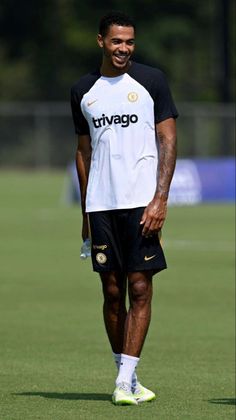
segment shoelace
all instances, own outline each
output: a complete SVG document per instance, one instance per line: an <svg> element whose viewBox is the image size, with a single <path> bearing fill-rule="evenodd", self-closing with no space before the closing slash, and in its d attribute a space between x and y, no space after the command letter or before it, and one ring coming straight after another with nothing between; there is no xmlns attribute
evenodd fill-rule
<svg viewBox="0 0 236 420"><path fill-rule="evenodd" d="M122 382L119 386L120 389L125 391L126 392L131 392L129 384L127 384L123 382L123 384Z"/></svg>

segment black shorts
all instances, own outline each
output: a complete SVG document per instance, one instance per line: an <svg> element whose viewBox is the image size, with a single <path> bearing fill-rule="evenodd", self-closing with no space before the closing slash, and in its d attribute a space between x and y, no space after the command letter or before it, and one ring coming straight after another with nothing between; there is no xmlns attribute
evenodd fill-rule
<svg viewBox="0 0 236 420"><path fill-rule="evenodd" d="M156 273L166 268L166 262L164 254L157 235L147 238L141 235L143 227L140 223L145 207L131 209L102 211L94 212L89 213L92 243L92 261L94 271L99 272L115 271L132 272L138 271L151 270Z"/></svg>

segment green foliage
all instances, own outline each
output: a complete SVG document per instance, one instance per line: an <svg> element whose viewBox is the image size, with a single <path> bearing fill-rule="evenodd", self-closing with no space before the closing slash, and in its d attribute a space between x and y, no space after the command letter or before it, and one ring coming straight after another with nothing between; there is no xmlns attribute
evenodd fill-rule
<svg viewBox="0 0 236 420"><path fill-rule="evenodd" d="M190 2L186 0L128 0L104 0L94 4L92 0L81 2L74 0L39 0L18 2L14 0L3 0L0 9L0 56L1 60L0 79L1 99L7 100L14 99L68 99L70 87L82 74L98 66L101 59L100 52L96 44L96 38L98 23L102 14L111 9L123 10L132 15L137 23L137 59L152 65L161 67L167 74L177 100L222 100L223 79L222 6L225 1L229 4L228 27L230 48L228 54L230 95L233 100L233 77L235 64L233 59L235 40L233 29L234 0L219 0L215 2Z"/></svg>

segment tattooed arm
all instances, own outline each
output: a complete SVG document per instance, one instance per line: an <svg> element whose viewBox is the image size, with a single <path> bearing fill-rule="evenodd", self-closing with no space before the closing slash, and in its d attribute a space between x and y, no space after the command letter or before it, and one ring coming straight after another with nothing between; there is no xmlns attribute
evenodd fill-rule
<svg viewBox="0 0 236 420"><path fill-rule="evenodd" d="M157 233L162 227L166 218L167 208L167 202L169 190L175 167L176 161L176 126L175 119L170 118L157 124L156 127L157 136L159 141L159 171L156 191L153 200L149 203L144 212L141 221L143 228L142 232L144 236L149 236Z"/></svg>

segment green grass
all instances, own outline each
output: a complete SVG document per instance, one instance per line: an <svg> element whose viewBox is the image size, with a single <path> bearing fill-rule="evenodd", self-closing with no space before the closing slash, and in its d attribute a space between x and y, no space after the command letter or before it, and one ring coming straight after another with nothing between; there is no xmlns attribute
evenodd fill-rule
<svg viewBox="0 0 236 420"><path fill-rule="evenodd" d="M80 210L76 207L64 207L60 202L64 174L59 173L1 172L0 183L1 210L0 219L0 278L0 393L0 420L63 420L124 419L197 420L234 419L234 208L229 205L209 205L194 207L170 207L164 231L164 243L169 269L161 273L155 280L152 321L139 366L138 373L142 382L158 393L158 398L155 402L134 407L114 407L110 401L116 372L103 325L101 308L102 298L98 276L91 271L90 262L79 260L80 238Z"/></svg>

